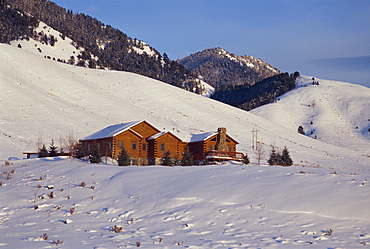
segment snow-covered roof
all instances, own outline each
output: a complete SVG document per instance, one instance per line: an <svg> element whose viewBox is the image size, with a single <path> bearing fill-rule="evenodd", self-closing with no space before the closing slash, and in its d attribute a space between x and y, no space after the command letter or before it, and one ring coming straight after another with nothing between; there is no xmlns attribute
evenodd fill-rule
<svg viewBox="0 0 370 249"><path fill-rule="evenodd" d="M107 127L82 139L83 140L93 140L97 139L108 138L113 137L125 131L130 129L134 126L144 121L145 120L139 120L141 121L136 121L125 123L118 124Z"/></svg>
<svg viewBox="0 0 370 249"><path fill-rule="evenodd" d="M148 138L148 140L153 140L158 138L167 133L169 132L167 131L162 131L164 132L160 132L156 134L155 134Z"/></svg>
<svg viewBox="0 0 370 249"><path fill-rule="evenodd" d="M217 132L205 132L207 133L197 134L192 135L189 142L195 142L204 141L217 134Z"/></svg>

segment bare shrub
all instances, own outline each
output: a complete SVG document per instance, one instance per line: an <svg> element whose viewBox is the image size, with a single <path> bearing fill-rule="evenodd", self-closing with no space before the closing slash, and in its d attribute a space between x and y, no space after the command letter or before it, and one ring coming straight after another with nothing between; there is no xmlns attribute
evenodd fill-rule
<svg viewBox="0 0 370 249"><path fill-rule="evenodd" d="M141 242L139 241L137 241L136 244L137 247L140 247L141 246Z"/></svg>
<svg viewBox="0 0 370 249"><path fill-rule="evenodd" d="M76 211L74 207L71 207L70 209L70 213L71 215L75 213Z"/></svg>
<svg viewBox="0 0 370 249"><path fill-rule="evenodd" d="M57 239L59 240L54 241L56 240L53 240L52 244L59 245L63 244L63 242L65 241L61 240Z"/></svg>
<svg viewBox="0 0 370 249"><path fill-rule="evenodd" d="M117 233L121 233L123 228L123 227L115 225L111 228L111 230L112 232Z"/></svg>
<svg viewBox="0 0 370 249"><path fill-rule="evenodd" d="M9 180L13 179L13 177L15 173L15 169L6 169L4 170L3 170L2 174L2 178L7 179L5 180Z"/></svg>
<svg viewBox="0 0 370 249"><path fill-rule="evenodd" d="M159 243L162 243L163 240L164 239L160 237L159 239Z"/></svg>
<svg viewBox="0 0 370 249"><path fill-rule="evenodd" d="M84 188L86 187L86 182L84 181L83 180L80 184L81 187Z"/></svg>
<svg viewBox="0 0 370 249"><path fill-rule="evenodd" d="M48 195L49 199L53 199L55 197L54 192L50 192Z"/></svg>
<svg viewBox="0 0 370 249"><path fill-rule="evenodd" d="M39 237L44 240L49 240L49 237L47 233L44 233Z"/></svg>
<svg viewBox="0 0 370 249"><path fill-rule="evenodd" d="M332 235L333 231L334 230L330 229L326 231L327 232L322 235L328 236Z"/></svg>
<svg viewBox="0 0 370 249"><path fill-rule="evenodd" d="M127 222L128 226L129 225L133 223L134 222L134 218L132 218L128 221Z"/></svg>

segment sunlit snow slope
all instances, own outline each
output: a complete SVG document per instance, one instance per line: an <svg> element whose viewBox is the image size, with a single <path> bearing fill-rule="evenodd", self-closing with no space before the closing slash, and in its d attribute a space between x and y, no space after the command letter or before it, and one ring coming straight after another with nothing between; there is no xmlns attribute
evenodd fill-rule
<svg viewBox="0 0 370 249"><path fill-rule="evenodd" d="M160 129L170 130L180 137L186 137L190 132L199 133L205 131L216 131L217 127L224 126L230 135L240 142L238 150L243 152L247 151L253 161L255 156L251 148L251 130L258 129L258 140L265 144L266 158L272 144L279 147L288 146L295 164L310 165L320 165L324 167L339 167L336 161L346 162L346 168L361 168L365 165L369 165L369 156L364 149L347 148L335 146L334 142L326 143L298 134L295 127L291 128L275 124L265 119L244 111L171 86L152 79L131 73L80 68L45 59L24 50L12 46L1 44L0 49L1 72L0 77L0 158L5 159L12 156L22 157L22 152L30 141L37 141L40 136L44 141L57 140L73 131L74 136L79 139L109 125L118 123L145 119ZM345 139L356 140L351 137L338 138L333 136L339 143ZM289 117L290 113L280 112L284 116ZM321 103L317 99L317 109ZM302 91L310 88L301 88ZM314 120L314 124L320 124Z"/></svg>
<svg viewBox="0 0 370 249"><path fill-rule="evenodd" d="M312 84L312 77L300 77L297 83L297 88L278 98L276 103L270 104L254 109L251 112L289 129L293 132L297 132L299 125L303 127L306 135L312 138L334 145L347 148L370 155L370 88L358 85L335 81L316 79L314 80L320 84Z"/></svg>

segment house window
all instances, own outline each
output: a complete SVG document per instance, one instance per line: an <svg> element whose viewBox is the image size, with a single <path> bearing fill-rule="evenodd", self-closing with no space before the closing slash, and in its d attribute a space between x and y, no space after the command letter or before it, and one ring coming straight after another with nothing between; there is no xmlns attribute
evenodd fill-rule
<svg viewBox="0 0 370 249"><path fill-rule="evenodd" d="M216 141L217 140L215 136L214 138L209 141Z"/></svg>
<svg viewBox="0 0 370 249"><path fill-rule="evenodd" d="M228 151L231 152L232 152L232 147L228 147Z"/></svg>
<svg viewBox="0 0 370 249"><path fill-rule="evenodd" d="M213 149L212 145L209 145L209 151L212 151Z"/></svg>
<svg viewBox="0 0 370 249"><path fill-rule="evenodd" d="M101 145L99 141L98 143L98 150L102 149L101 148Z"/></svg>
<svg viewBox="0 0 370 249"><path fill-rule="evenodd" d="M163 143L160 144L160 149L161 151L165 151L165 144Z"/></svg>
<svg viewBox="0 0 370 249"><path fill-rule="evenodd" d="M148 144L144 143L142 145L142 151L146 151L147 149L147 145Z"/></svg>
<svg viewBox="0 0 370 249"><path fill-rule="evenodd" d="M230 140L228 139L226 139L226 142L230 142Z"/></svg>
<svg viewBox="0 0 370 249"><path fill-rule="evenodd" d="M112 142L110 140L108 147L109 145L109 150L113 149L112 148Z"/></svg>
<svg viewBox="0 0 370 249"><path fill-rule="evenodd" d="M197 144L195 147L195 152L196 154L199 153L199 146Z"/></svg>
<svg viewBox="0 0 370 249"><path fill-rule="evenodd" d="M136 150L136 142L132 142L132 150Z"/></svg>
<svg viewBox="0 0 370 249"><path fill-rule="evenodd" d="M124 144L123 141L120 141L119 144L119 148L122 149L124 148Z"/></svg>
<svg viewBox="0 0 370 249"><path fill-rule="evenodd" d="M90 153L91 148L91 144L89 142L88 144L87 149Z"/></svg>

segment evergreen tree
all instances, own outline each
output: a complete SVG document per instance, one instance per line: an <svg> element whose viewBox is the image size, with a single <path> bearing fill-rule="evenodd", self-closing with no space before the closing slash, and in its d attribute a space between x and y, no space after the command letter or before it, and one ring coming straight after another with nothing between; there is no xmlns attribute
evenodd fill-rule
<svg viewBox="0 0 370 249"><path fill-rule="evenodd" d="M173 160L170 156L170 152L168 151L166 152L165 152L163 157L162 160L162 165L167 166L173 166L174 164Z"/></svg>
<svg viewBox="0 0 370 249"><path fill-rule="evenodd" d="M98 149L97 145L93 146L91 152L90 150L90 154L89 159L90 163L99 163L101 162L101 158L102 156L99 150Z"/></svg>
<svg viewBox="0 0 370 249"><path fill-rule="evenodd" d="M270 157L267 162L270 166L274 165L278 165L280 160L280 154L276 152L276 150L274 146L272 146L271 153L270 152Z"/></svg>
<svg viewBox="0 0 370 249"><path fill-rule="evenodd" d="M38 157L48 157L49 155L49 154L47 150L45 145L43 144L42 148L39 148L38 155Z"/></svg>
<svg viewBox="0 0 370 249"><path fill-rule="evenodd" d="M192 166L193 164L193 158L192 154L189 150L187 146L183 154L183 156L180 162L181 165L184 166Z"/></svg>
<svg viewBox="0 0 370 249"><path fill-rule="evenodd" d="M81 159L85 157L85 148L84 144L80 143L82 142L78 142L73 145L75 146L73 146L76 153L76 158Z"/></svg>
<svg viewBox="0 0 370 249"><path fill-rule="evenodd" d="M289 154L289 152L286 146L284 146L284 149L282 151L281 161L281 165L286 166L290 166L294 163L293 162Z"/></svg>
<svg viewBox="0 0 370 249"><path fill-rule="evenodd" d="M117 161L119 166L127 166L131 164L131 160L130 156L124 148L123 147L118 157Z"/></svg>
<svg viewBox="0 0 370 249"><path fill-rule="evenodd" d="M304 128L301 126L299 126L298 129L298 133L303 134L301 135L305 135Z"/></svg>
<svg viewBox="0 0 370 249"><path fill-rule="evenodd" d="M250 162L249 158L247 154L247 152L243 158L243 164L249 164Z"/></svg>
<svg viewBox="0 0 370 249"><path fill-rule="evenodd" d="M49 147L49 156L54 157L57 155L58 148L59 147L55 146L54 141L53 139Z"/></svg>

